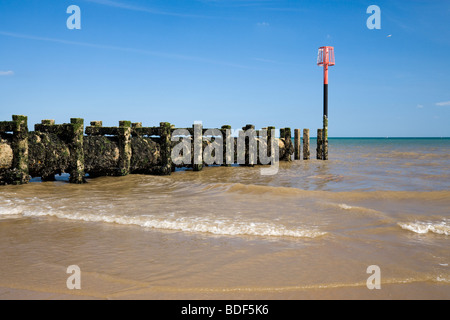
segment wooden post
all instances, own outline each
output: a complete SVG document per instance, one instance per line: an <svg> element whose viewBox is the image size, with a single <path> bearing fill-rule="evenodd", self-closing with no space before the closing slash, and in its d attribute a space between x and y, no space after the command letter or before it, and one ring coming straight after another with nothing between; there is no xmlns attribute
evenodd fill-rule
<svg viewBox="0 0 450 320"><path fill-rule="evenodd" d="M303 160L309 160L310 158L310 136L309 129L303 129Z"/></svg>
<svg viewBox="0 0 450 320"><path fill-rule="evenodd" d="M21 184L25 184L29 182L28 152L28 135L27 116L19 115L12 115L13 129L13 133L12 144L11 146L13 150L13 165L12 170L11 183L16 185Z"/></svg>
<svg viewBox="0 0 450 320"><path fill-rule="evenodd" d="M90 124L91 126L96 127L102 127L102 121L91 121Z"/></svg>
<svg viewBox="0 0 450 320"><path fill-rule="evenodd" d="M228 143L233 141L229 140L232 138L231 135L231 126L229 125L224 125L221 127L221 131L223 138L223 162L222 166L226 166L229 167L233 161L234 157L234 143ZM230 148L230 150L227 149Z"/></svg>
<svg viewBox="0 0 450 320"><path fill-rule="evenodd" d="M280 128L280 139L284 139L285 137L285 128Z"/></svg>
<svg viewBox="0 0 450 320"><path fill-rule="evenodd" d="M53 173L48 173L44 174L44 172L41 176L41 181L43 182L56 181L55 174ZM51 119L43 119L45 120L41 120L41 124L47 126L51 126L55 125L55 120Z"/></svg>
<svg viewBox="0 0 450 320"><path fill-rule="evenodd" d="M55 120L51 119L44 119L46 120L41 120L41 124L46 125L55 125Z"/></svg>
<svg viewBox="0 0 450 320"><path fill-rule="evenodd" d="M300 147L301 143L300 133L300 129L294 129L294 159L296 160L300 160L301 158L301 151Z"/></svg>
<svg viewBox="0 0 450 320"><path fill-rule="evenodd" d="M284 138L285 142L285 147L286 153L284 157L284 160L287 161L291 161L291 155L294 150L293 149L292 141L291 128L284 128L283 133L284 131L284 136L279 136L282 138Z"/></svg>
<svg viewBox="0 0 450 320"><path fill-rule="evenodd" d="M248 129L249 130L255 130L255 126L251 124L247 124L246 126L241 129L244 131L245 137L245 165L248 166L252 167L256 164L255 153L256 152L257 154L257 149L255 150L251 150L251 146L250 137L246 135ZM257 145L255 140L251 143L253 144L253 142L255 146ZM254 135L253 137L252 135L252 139L255 139Z"/></svg>
<svg viewBox="0 0 450 320"><path fill-rule="evenodd" d="M138 129L143 127L142 124L142 122L134 122L136 123L131 123L132 131L131 129L132 134L131 132L132 137L137 137L141 136L141 132L140 134L139 130L135 130L133 129Z"/></svg>
<svg viewBox="0 0 450 320"><path fill-rule="evenodd" d="M323 151L322 160L328 160L328 117L326 116L324 116L323 123L323 136L322 143L323 143L322 147Z"/></svg>
<svg viewBox="0 0 450 320"><path fill-rule="evenodd" d="M193 158L193 170L196 171L201 171L203 167L203 127L201 123L197 123L193 125L193 145L194 149Z"/></svg>
<svg viewBox="0 0 450 320"><path fill-rule="evenodd" d="M323 160L323 129L317 129L317 142L316 155L316 159L321 160Z"/></svg>
<svg viewBox="0 0 450 320"><path fill-rule="evenodd" d="M70 139L69 143L70 153L70 176L69 181L70 183L79 184L85 183L84 158L83 136L84 130L84 120L79 118L71 118L69 128Z"/></svg>
<svg viewBox="0 0 450 320"><path fill-rule="evenodd" d="M286 141L288 141L292 142L292 139L291 128L284 128L284 133L285 131L284 139L285 137Z"/></svg>
<svg viewBox="0 0 450 320"><path fill-rule="evenodd" d="M130 172L131 158L132 154L131 141L131 121L119 121L118 135L119 149L119 162L118 175L123 176L128 175Z"/></svg>
<svg viewBox="0 0 450 320"><path fill-rule="evenodd" d="M172 171L172 167L171 150L172 152L171 143L171 138L172 134L171 125L169 122L160 122L160 137L161 167L160 174L165 175L170 175Z"/></svg>
<svg viewBox="0 0 450 320"><path fill-rule="evenodd" d="M273 130L277 129L273 126L268 126L267 129L267 155L269 158L270 159L272 155L272 138L275 139L275 136L272 136L272 130ZM276 140L275 143L277 143ZM277 160L278 162L278 159Z"/></svg>

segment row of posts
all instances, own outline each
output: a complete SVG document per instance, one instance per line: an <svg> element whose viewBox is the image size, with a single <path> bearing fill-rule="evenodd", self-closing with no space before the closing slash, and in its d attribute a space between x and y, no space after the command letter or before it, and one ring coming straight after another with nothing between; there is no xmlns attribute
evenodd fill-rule
<svg viewBox="0 0 450 320"><path fill-rule="evenodd" d="M316 159L321 160L328 160L328 141L327 137L325 137L323 133L323 129L317 129L317 138ZM310 138L309 129L303 129L303 160L310 160ZM300 160L301 158L300 149L301 151L300 143L301 145L301 133L300 129L294 129L294 160ZM286 138L290 138L290 129L286 127L289 131L285 133Z"/></svg>
<svg viewBox="0 0 450 320"><path fill-rule="evenodd" d="M131 135L160 135L161 174L170 174L172 169L171 150L171 136L174 129L169 122L161 122L159 127L142 128L142 123L131 123L131 121L119 121L119 127L102 127L102 121L92 121L90 127L86 127L86 134L91 135L100 134L110 134L117 135L119 143L119 165L117 175L126 175L130 173L130 168L132 152L131 147ZM34 125L36 131L52 133L64 138L70 150L69 181L78 184L85 183L84 156L83 140L84 134L84 119L72 117L69 124L55 125L55 120L42 120L41 124ZM27 116L13 115L11 121L0 122L0 132L13 131L12 141L13 159L13 165L9 175L10 184L21 184L29 182L28 153L28 135ZM199 141L194 141L194 154L197 158L193 166L194 171L202 171L202 139L203 129L202 124L194 124L191 131L200 130L201 134L192 136ZM317 159L328 160L327 141L324 137L322 129L318 129L317 136ZM301 129L294 129L294 160L301 160ZM310 142L309 129L303 129L303 160L310 160ZM223 133L224 151L224 160L231 156L227 153L226 142L232 126L226 125L219 130ZM284 138L286 142L291 143L291 128L281 128L280 133L280 138ZM271 131L275 127L267 127L268 133L268 142L271 138ZM254 129L254 125L247 125L243 130Z"/></svg>

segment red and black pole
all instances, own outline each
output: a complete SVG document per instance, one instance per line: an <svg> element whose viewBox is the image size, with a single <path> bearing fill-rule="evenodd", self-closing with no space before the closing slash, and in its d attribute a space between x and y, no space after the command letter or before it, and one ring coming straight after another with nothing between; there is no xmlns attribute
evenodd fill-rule
<svg viewBox="0 0 450 320"><path fill-rule="evenodd" d="M334 48L329 46L325 46L319 48L317 65L324 67L324 82L323 105L323 129L322 134L323 132L322 143L323 141L321 160L328 160L328 66L332 66L335 65L334 54Z"/></svg>

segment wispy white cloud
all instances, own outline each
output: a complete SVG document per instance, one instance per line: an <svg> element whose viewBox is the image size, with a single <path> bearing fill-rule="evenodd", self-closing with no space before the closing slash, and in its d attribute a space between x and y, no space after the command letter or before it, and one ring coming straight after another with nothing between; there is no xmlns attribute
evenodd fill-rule
<svg viewBox="0 0 450 320"><path fill-rule="evenodd" d="M436 106L450 106L450 101L446 101L442 102L438 102L437 101Z"/></svg>
<svg viewBox="0 0 450 320"><path fill-rule="evenodd" d="M419 109L425 108L424 107L424 106L420 104L419 104L415 107Z"/></svg>
<svg viewBox="0 0 450 320"><path fill-rule="evenodd" d="M268 27L271 25L269 23L265 22L258 22L257 25L259 27Z"/></svg>
<svg viewBox="0 0 450 320"><path fill-rule="evenodd" d="M168 11L164 11L147 7L136 6L128 3L114 1L108 0L85 0L85 1L111 7L134 11L144 12L157 15L162 15L182 17L189 18L213 18L208 16L198 15L183 13L172 12Z"/></svg>
<svg viewBox="0 0 450 320"><path fill-rule="evenodd" d="M0 31L0 35L17 38L32 40L49 42L86 47L109 50L128 52L132 53L156 56L158 57L172 59L182 60L205 63L240 68L248 69L251 67L230 62L210 59L199 57L180 54L163 52L139 49L127 47L123 47L90 43L73 41L66 40L54 38L43 37Z"/></svg>
<svg viewBox="0 0 450 320"><path fill-rule="evenodd" d="M8 71L0 71L0 76L10 76L14 75L14 72L10 70Z"/></svg>
<svg viewBox="0 0 450 320"><path fill-rule="evenodd" d="M249 7L253 8L257 10L287 12L305 12L310 10L303 7L295 7L296 3L294 1L294 7L290 6L283 6L283 3L279 3L282 1L276 0L196 0L208 5L211 5L221 7L230 7L234 8L245 7Z"/></svg>
<svg viewBox="0 0 450 320"><path fill-rule="evenodd" d="M213 5L220 5L232 7L256 6L259 6L267 4L271 4L277 1L269 0L197 0L197 1L208 4Z"/></svg>

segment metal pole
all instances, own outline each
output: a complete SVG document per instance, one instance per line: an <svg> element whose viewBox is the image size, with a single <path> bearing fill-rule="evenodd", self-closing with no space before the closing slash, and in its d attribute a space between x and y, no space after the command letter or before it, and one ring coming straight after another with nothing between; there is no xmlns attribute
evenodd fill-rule
<svg viewBox="0 0 450 320"><path fill-rule="evenodd" d="M322 147L322 151L321 160L328 160L328 104L328 70L329 54L328 49L324 49L324 82L323 105L323 120L322 143L323 143Z"/></svg>

